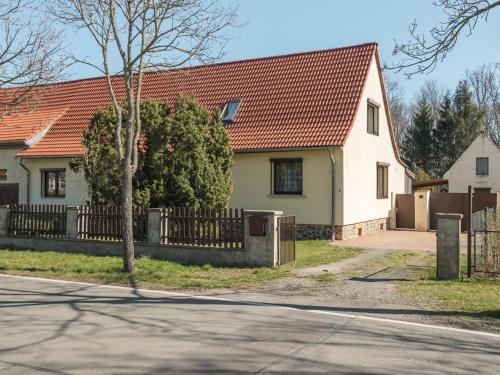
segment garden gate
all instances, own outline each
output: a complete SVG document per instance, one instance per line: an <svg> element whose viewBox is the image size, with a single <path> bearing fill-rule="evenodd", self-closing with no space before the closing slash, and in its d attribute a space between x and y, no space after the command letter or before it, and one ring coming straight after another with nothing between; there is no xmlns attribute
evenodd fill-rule
<svg viewBox="0 0 500 375"><path fill-rule="evenodd" d="M278 231L279 235L278 244L278 265L281 265L295 261L295 247L296 235L295 220L295 216L279 216L278 219Z"/></svg>

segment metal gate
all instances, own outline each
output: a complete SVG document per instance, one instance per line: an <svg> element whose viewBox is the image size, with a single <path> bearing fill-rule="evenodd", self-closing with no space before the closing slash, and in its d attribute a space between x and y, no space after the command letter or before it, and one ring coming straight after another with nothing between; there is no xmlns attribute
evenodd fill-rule
<svg viewBox="0 0 500 375"><path fill-rule="evenodd" d="M18 184L0 184L0 205L15 205L19 203L18 201L19 195L19 188Z"/></svg>
<svg viewBox="0 0 500 375"><path fill-rule="evenodd" d="M415 202L413 194L396 194L396 206L397 210L396 217L396 228L407 228L411 229L415 228Z"/></svg>
<svg viewBox="0 0 500 375"><path fill-rule="evenodd" d="M476 212L472 216L472 253L471 266L473 272L479 272L489 274L500 275L500 213L494 209L486 209L482 211Z"/></svg>
<svg viewBox="0 0 500 375"><path fill-rule="evenodd" d="M279 235L278 248L278 265L282 265L291 262L295 261L295 245L296 237L295 220L295 216L279 216L278 219L278 231Z"/></svg>

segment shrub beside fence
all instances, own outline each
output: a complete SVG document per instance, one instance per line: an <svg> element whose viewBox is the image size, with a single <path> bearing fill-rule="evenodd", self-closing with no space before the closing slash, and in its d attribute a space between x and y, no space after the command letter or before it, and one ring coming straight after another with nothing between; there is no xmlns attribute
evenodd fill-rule
<svg viewBox="0 0 500 375"><path fill-rule="evenodd" d="M8 233L15 235L35 236L51 238L64 238L66 233L66 205L49 205L35 204L31 205L23 204L21 205L10 205L9 210Z"/></svg>
<svg viewBox="0 0 500 375"><path fill-rule="evenodd" d="M219 247L230 248L244 248L244 210L228 208L220 209L196 208L163 208L161 212L161 243L166 244Z"/></svg>
<svg viewBox="0 0 500 375"><path fill-rule="evenodd" d="M95 206L80 206L78 209L77 235L79 239L103 240L110 241L121 241L123 237L122 224L122 208L118 206L93 205ZM133 207L133 224L134 240L138 242L145 242L147 239L147 209L142 207Z"/></svg>

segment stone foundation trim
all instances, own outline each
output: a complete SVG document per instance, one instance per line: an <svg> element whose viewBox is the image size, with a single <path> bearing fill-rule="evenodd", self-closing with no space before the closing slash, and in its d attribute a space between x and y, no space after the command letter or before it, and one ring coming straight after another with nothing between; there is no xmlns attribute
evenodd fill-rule
<svg viewBox="0 0 500 375"><path fill-rule="evenodd" d="M296 224L296 239L299 240L318 240L316 239L331 240L332 238L332 225L310 224Z"/></svg>
<svg viewBox="0 0 500 375"><path fill-rule="evenodd" d="M335 240L344 240L354 238L359 236L381 232L387 230L389 224L390 218L381 218L352 224L335 226Z"/></svg>

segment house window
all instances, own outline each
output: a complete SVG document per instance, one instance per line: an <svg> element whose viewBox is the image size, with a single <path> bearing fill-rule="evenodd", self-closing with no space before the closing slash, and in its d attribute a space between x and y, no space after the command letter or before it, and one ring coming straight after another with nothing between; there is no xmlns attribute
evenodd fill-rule
<svg viewBox="0 0 500 375"><path fill-rule="evenodd" d="M388 198L388 165L383 163L377 163L377 198L379 199Z"/></svg>
<svg viewBox="0 0 500 375"><path fill-rule="evenodd" d="M476 175L479 176L487 176L489 173L489 158L487 157L477 157L476 160Z"/></svg>
<svg viewBox="0 0 500 375"><path fill-rule="evenodd" d="M44 197L65 197L65 170L42 170L42 193Z"/></svg>
<svg viewBox="0 0 500 375"><path fill-rule="evenodd" d="M226 123L230 123L234 121L235 116L239 108L240 104L240 100L234 100L227 102L224 107L222 114L222 121Z"/></svg>
<svg viewBox="0 0 500 375"><path fill-rule="evenodd" d="M7 178L7 169L0 169L0 180L6 180Z"/></svg>
<svg viewBox="0 0 500 375"><path fill-rule="evenodd" d="M273 165L273 194L280 195L280 194L301 195L302 193L302 159L273 159L271 161Z"/></svg>
<svg viewBox="0 0 500 375"><path fill-rule="evenodd" d="M376 105L370 102L368 102L367 107L367 132L371 134L378 135L379 133L379 107Z"/></svg>

